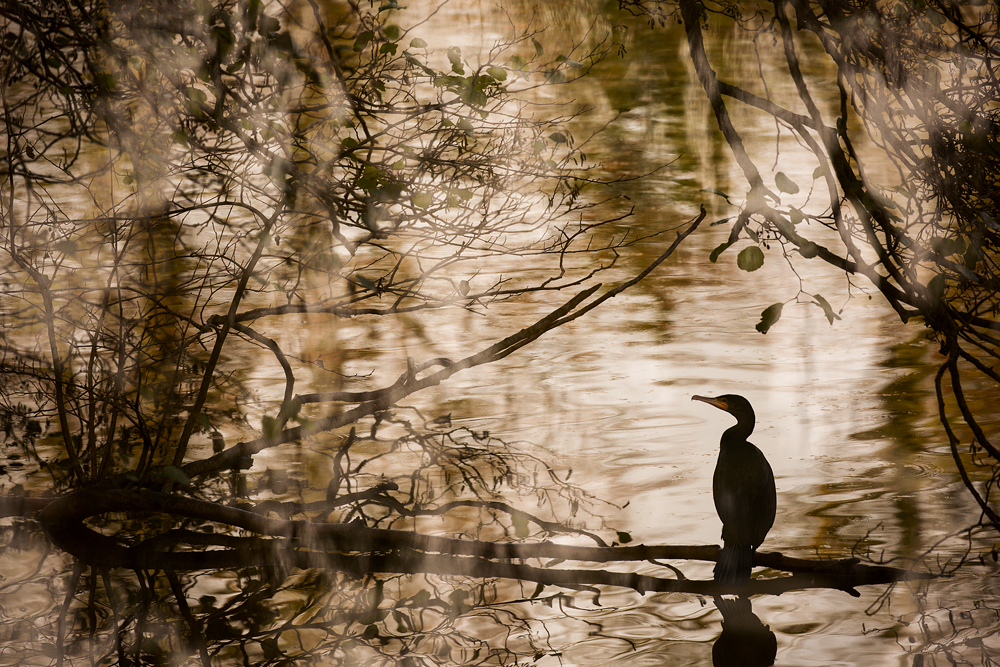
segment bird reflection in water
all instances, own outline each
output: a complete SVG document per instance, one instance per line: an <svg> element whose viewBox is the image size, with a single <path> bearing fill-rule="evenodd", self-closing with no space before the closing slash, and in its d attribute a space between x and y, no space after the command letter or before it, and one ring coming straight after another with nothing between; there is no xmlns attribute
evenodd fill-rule
<svg viewBox="0 0 1000 667"><path fill-rule="evenodd" d="M745 597L717 597L713 600L723 617L722 632L714 644L712 654L714 667L762 667L774 664L777 650L776 636L752 611L751 601Z"/></svg>
<svg viewBox="0 0 1000 667"><path fill-rule="evenodd" d="M719 455L713 478L713 495L717 512L723 524L722 536L723 544L714 572L714 579L720 584L738 586L748 583L753 565L753 554L763 541L774 522L776 511L776 491L772 470L762 452L747 440L755 427L755 414L748 400L740 395L729 394L716 397L693 396L692 400L701 401L732 414L738 422L722 434Z"/></svg>

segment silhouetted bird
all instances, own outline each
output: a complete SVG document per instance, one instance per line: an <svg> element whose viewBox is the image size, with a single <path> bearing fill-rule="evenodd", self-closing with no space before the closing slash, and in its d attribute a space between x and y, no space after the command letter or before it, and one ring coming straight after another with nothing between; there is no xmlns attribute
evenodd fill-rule
<svg viewBox="0 0 1000 667"><path fill-rule="evenodd" d="M713 495L717 512L723 524L723 547L714 570L714 577L717 582L728 585L742 585L749 581L753 560L753 553L764 540L775 519L776 509L776 493L773 472L762 452L747 440L755 426L755 415L749 401L742 396L729 394L713 398L693 395L692 400L702 401L730 413L737 419L737 424L724 432L721 439L719 455L713 478Z"/></svg>

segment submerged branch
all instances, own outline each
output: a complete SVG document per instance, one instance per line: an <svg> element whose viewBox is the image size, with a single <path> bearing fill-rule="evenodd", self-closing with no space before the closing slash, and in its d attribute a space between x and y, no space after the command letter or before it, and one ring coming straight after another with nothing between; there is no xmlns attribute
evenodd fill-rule
<svg viewBox="0 0 1000 667"><path fill-rule="evenodd" d="M272 518L237 508L166 493L89 488L51 502L37 517L56 546L87 562L112 567L188 570L263 565L270 559L303 567L333 568L358 574L378 572L432 573L520 579L550 586L609 585L630 588L640 592L663 591L716 594L732 590L710 581L667 579L635 573L598 570L568 570L512 564L510 560L543 559L599 563L681 560L717 561L720 550L716 545L666 545L614 547L585 547L547 543L524 544L448 538L404 531L369 528L361 523L320 523ZM927 578L933 575L881 565L864 564L855 558L822 561L798 559L771 552L755 554L755 565L795 573L792 577L753 581L739 590L745 594L772 593L818 587L852 591L857 586ZM102 513L153 512L220 523L254 532L254 537L216 539L215 543L229 548L211 551L163 551L160 546L203 543L205 535L176 533L171 540L150 540L133 546L90 530L82 521Z"/></svg>

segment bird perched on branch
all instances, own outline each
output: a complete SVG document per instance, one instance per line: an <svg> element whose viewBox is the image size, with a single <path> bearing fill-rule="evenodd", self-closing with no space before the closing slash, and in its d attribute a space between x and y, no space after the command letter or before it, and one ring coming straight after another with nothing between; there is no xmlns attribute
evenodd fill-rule
<svg viewBox="0 0 1000 667"><path fill-rule="evenodd" d="M719 455L713 478L713 493L716 510L723 524L723 547L714 570L714 578L719 583L727 585L742 585L748 582L753 564L753 553L764 540L774 521L776 512L776 490L772 469L761 451L747 440L755 426L755 414L748 400L740 395L728 394L713 398L693 395L692 400L702 401L729 413L737 419L737 424L724 431L721 439Z"/></svg>

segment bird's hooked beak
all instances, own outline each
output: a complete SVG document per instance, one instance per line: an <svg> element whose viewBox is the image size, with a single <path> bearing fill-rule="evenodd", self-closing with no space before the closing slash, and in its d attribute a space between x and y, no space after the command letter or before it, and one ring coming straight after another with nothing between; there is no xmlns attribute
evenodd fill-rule
<svg viewBox="0 0 1000 667"><path fill-rule="evenodd" d="M695 395L691 398L694 400L704 402L717 408L728 412L729 409L728 404L724 399L707 397L703 396Z"/></svg>

